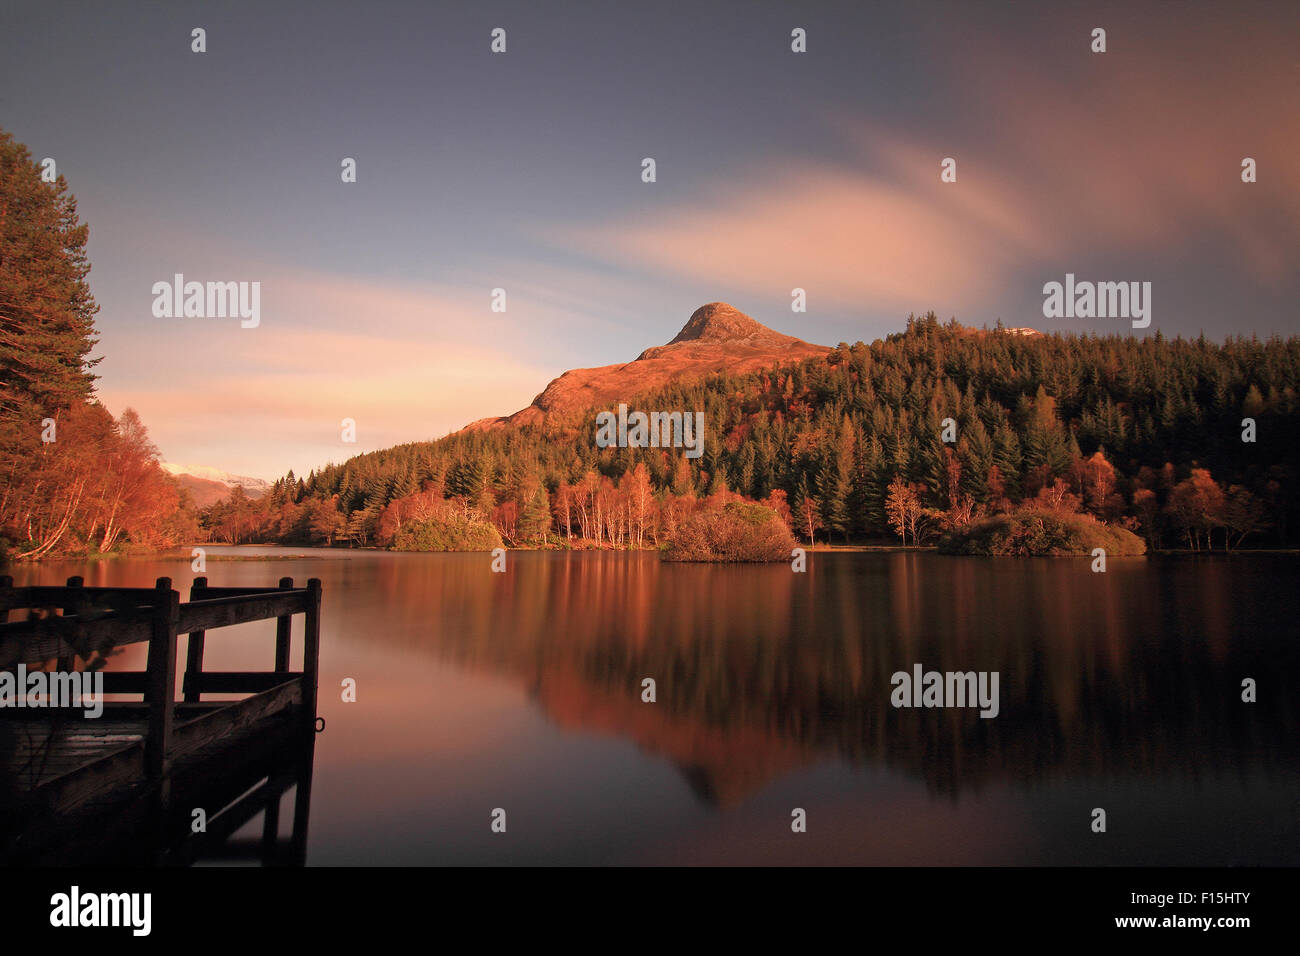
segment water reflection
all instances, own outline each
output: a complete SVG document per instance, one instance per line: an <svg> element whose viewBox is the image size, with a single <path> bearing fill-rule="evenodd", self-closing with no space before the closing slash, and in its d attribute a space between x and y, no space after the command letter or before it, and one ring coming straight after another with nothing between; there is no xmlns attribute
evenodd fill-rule
<svg viewBox="0 0 1300 956"><path fill-rule="evenodd" d="M324 579L321 710L330 727L318 740L308 863L501 862L1300 863L1297 677L1295 558L1283 556L1112 559L1106 574L1092 574L1085 559L989 560L918 553L814 554L805 575L784 565L753 567L662 564L652 555L511 553L507 574L490 574L487 556L312 552L301 560L209 562L208 577L222 585L262 585L284 574ZM919 662L928 670L1000 672L1000 715L982 720L975 710L898 710L889 705L890 676ZM48 580L84 572L88 584L137 583L165 573L187 588L186 563L120 562L88 568L42 567ZM264 667L265 640L236 634L213 651L221 668ZM794 844L772 836L789 830L789 806L808 806L815 826ZM1087 811L1108 806L1123 839L1093 840ZM486 827L490 808L507 804L514 815L510 840L494 839ZM337 688L345 676L357 679L359 703L342 704ZM1242 703L1241 681L1258 680L1258 702ZM641 681L657 682L657 703L641 703Z"/></svg>
<svg viewBox="0 0 1300 956"><path fill-rule="evenodd" d="M781 773L829 755L857 764L879 763L920 776L935 791L954 792L997 777L1036 782L1056 774L1222 770L1297 766L1296 645L1290 638L1286 561L1112 560L1108 574L1092 574L1083 560L989 561L914 553L829 556L801 576L784 567L671 566L644 555L519 555L510 577L485 574L479 560L387 562L380 575L387 625L371 634L375 642L409 645L468 668L514 675L561 725L619 733L681 765L700 794L727 807ZM917 662L936 670L1000 672L1002 703L997 719L980 719L974 710L900 710L889 706L890 675ZM1258 702L1242 703L1240 681L1249 676L1261 683ZM639 700L643 677L657 681L658 703L651 708Z"/></svg>

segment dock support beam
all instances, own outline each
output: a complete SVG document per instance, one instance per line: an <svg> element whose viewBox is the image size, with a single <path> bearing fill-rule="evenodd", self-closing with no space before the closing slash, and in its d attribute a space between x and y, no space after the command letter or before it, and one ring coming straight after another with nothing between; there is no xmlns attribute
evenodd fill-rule
<svg viewBox="0 0 1300 956"><path fill-rule="evenodd" d="M320 579L310 578L307 584L304 631L303 676L303 708L308 730L314 735L315 729L319 668L320 621L322 594L322 585Z"/></svg>
<svg viewBox="0 0 1300 956"><path fill-rule="evenodd" d="M148 729L145 752L145 770L150 779L160 782L168 770L170 744L174 720L177 631L179 620L179 594L171 588L171 578L159 577L156 583L156 595L151 611L152 624L148 655L146 700L149 706Z"/></svg>
<svg viewBox="0 0 1300 956"><path fill-rule="evenodd" d="M184 696L185 701L190 703L199 702L201 698L199 680L203 667L205 632L200 630L189 633L187 640L187 657ZM206 577L196 577L192 583L190 601L202 600L208 584Z"/></svg>
<svg viewBox="0 0 1300 956"><path fill-rule="evenodd" d="M285 672L289 671L291 639L292 615L284 615L277 618L277 629L274 671L279 672ZM289 577L282 577L277 584L281 590L293 590L293 579Z"/></svg>

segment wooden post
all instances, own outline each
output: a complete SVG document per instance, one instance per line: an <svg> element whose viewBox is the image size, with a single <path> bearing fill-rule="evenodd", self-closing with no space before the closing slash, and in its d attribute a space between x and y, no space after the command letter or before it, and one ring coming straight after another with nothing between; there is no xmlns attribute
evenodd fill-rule
<svg viewBox="0 0 1300 956"><path fill-rule="evenodd" d="M13 580L12 576L6 575L0 575L0 590L8 590L13 588ZM8 619L9 610L7 602L2 606L0 606L0 623L5 623Z"/></svg>
<svg viewBox="0 0 1300 956"><path fill-rule="evenodd" d="M285 672L289 670L291 637L292 614L286 614L277 618L277 627L275 661L274 671ZM293 588L293 579L289 577L282 577L279 581L279 589L288 590Z"/></svg>
<svg viewBox="0 0 1300 956"><path fill-rule="evenodd" d="M314 758L315 728L304 743L303 753L297 772L292 830L285 862L289 866L304 866L306 861Z"/></svg>
<svg viewBox="0 0 1300 956"><path fill-rule="evenodd" d="M70 612L79 616L83 614L87 607L87 602L83 593L70 593L63 609L65 614ZM67 642L61 642L61 652L57 661L57 670L64 672L71 671L73 667L73 658L67 654ZM66 581L66 587L72 592L80 592L84 585L84 578L80 576L69 576Z"/></svg>
<svg viewBox="0 0 1300 956"><path fill-rule="evenodd" d="M152 780L161 780L168 770L168 756L174 719L177 630L179 619L179 594L171 588L171 578L159 577L156 583L156 593L151 610L152 630L148 652L146 701L149 707L148 732L146 739L146 772Z"/></svg>
<svg viewBox="0 0 1300 956"><path fill-rule="evenodd" d="M272 865L277 858L279 846L279 830L280 810L283 791L272 796L264 812L261 851L263 865Z"/></svg>
<svg viewBox="0 0 1300 956"><path fill-rule="evenodd" d="M320 579L310 577L307 587L304 635L303 674L303 687L304 719L308 733L314 735L319 671L319 659L320 619L322 592Z"/></svg>
<svg viewBox="0 0 1300 956"><path fill-rule="evenodd" d="M189 702L199 702L202 696L199 683L203 668L205 632L201 630L189 633L187 640L187 657L184 687L184 701ZM203 576L193 579L190 595L190 601L202 599L207 588L207 578Z"/></svg>

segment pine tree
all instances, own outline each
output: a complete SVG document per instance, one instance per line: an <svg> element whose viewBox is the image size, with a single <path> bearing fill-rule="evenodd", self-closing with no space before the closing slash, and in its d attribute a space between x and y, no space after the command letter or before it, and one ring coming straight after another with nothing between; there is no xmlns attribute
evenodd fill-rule
<svg viewBox="0 0 1300 956"><path fill-rule="evenodd" d="M524 478L521 490L522 505L519 518L519 533L525 540L547 542L552 519L550 505L550 499L546 487L534 477Z"/></svg>
<svg viewBox="0 0 1300 956"><path fill-rule="evenodd" d="M29 539L43 523L33 524L33 509L46 509L66 478L71 482L66 492L79 503L93 472L82 473L73 448L43 445L44 420L52 419L68 438L72 426L81 432L87 453L93 441L106 440L113 420L101 409L98 415L71 414L92 400L95 334L94 317L98 310L86 280L89 268L85 250L89 229L78 221L76 203L61 175L55 183L44 182L27 149L0 130L0 536L10 527L16 540ZM75 516L69 513L55 524L61 537ZM39 550L49 544L49 537L32 543Z"/></svg>
<svg viewBox="0 0 1300 956"><path fill-rule="evenodd" d="M89 227L78 222L76 201L62 176L54 183L44 182L27 149L0 130L0 332L0 415L33 426L43 417L90 398L95 377L90 370L99 360L88 358L96 342L93 318L98 310L86 280L90 269L85 250Z"/></svg>

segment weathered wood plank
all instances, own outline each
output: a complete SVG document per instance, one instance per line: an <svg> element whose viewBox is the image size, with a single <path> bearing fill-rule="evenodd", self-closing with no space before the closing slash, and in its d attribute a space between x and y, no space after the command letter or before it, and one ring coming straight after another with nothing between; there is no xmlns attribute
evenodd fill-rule
<svg viewBox="0 0 1300 956"><path fill-rule="evenodd" d="M97 719L87 721L84 717L84 708L7 708L0 711L0 727L7 721L43 724L57 723L60 727L77 726L79 732L95 732L96 728L129 724L144 727L149 716L149 708L145 703L134 701L105 701L104 706L104 715ZM230 701L209 701L198 703L177 702L175 706L176 720L181 722L198 717L227 705Z"/></svg>
<svg viewBox="0 0 1300 956"><path fill-rule="evenodd" d="M36 620L0 624L0 669L9 669L20 663L28 664L60 659L74 652L74 647L68 639L88 641L92 647L117 647L149 641L151 633L150 607L124 611L90 612L87 616L69 615Z"/></svg>
<svg viewBox="0 0 1300 956"><path fill-rule="evenodd" d="M260 694L235 702L173 728L172 757L178 758L231 735L247 729L257 722L289 709L299 707L303 703L304 691L302 678L296 677Z"/></svg>
<svg viewBox="0 0 1300 956"><path fill-rule="evenodd" d="M185 691L187 696L192 690L203 693L258 693L272 689L292 679L303 677L301 672L284 671L266 672L257 671L253 672L203 672L196 675L185 675Z"/></svg>
<svg viewBox="0 0 1300 956"><path fill-rule="evenodd" d="M149 675L147 671L106 671L103 675L103 693L108 694L143 694L147 691Z"/></svg>
<svg viewBox="0 0 1300 956"><path fill-rule="evenodd" d="M143 777L145 770L145 743L141 740L123 746L71 772L62 775L40 787L39 794L43 803L55 813L65 813L107 791L127 785Z"/></svg>
<svg viewBox="0 0 1300 956"><path fill-rule="evenodd" d="M97 641L111 639L111 646L116 647L149 641L152 634L152 605L141 603L129 609L110 610L92 609L84 614L72 614L40 620L0 623L0 670L17 664L59 659L70 652L69 637ZM306 589L261 589L255 594L242 593L224 597L207 597L214 593L231 589L209 589L204 590L204 598L180 606L179 631L190 633L271 618L283 618L306 611L310 599ZM113 589L57 588L69 605L75 599L69 595L73 590L91 593Z"/></svg>
<svg viewBox="0 0 1300 956"><path fill-rule="evenodd" d="M148 606L156 596L153 588L95 587L80 587L81 596L69 594L66 586L41 585L16 588L0 586L0 612L20 608L44 608L53 607L63 609L73 606L73 599L86 599L94 606L110 609L122 609L133 607Z"/></svg>
<svg viewBox="0 0 1300 956"><path fill-rule="evenodd" d="M204 589L208 598L223 598L245 596L254 596L280 593L284 588L278 586L274 587L216 587L208 586Z"/></svg>
<svg viewBox="0 0 1300 956"><path fill-rule="evenodd" d="M305 590L277 591L272 594L207 599L189 602L181 607L179 630L183 632L203 631L302 612L306 609L307 594Z"/></svg>

